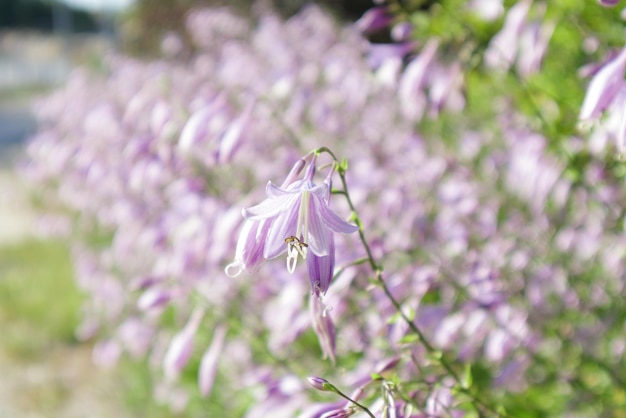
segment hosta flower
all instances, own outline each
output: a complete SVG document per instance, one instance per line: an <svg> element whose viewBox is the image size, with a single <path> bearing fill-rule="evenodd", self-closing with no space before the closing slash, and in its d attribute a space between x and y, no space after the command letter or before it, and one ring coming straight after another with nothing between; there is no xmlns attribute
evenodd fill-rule
<svg viewBox="0 0 626 418"><path fill-rule="evenodd" d="M312 181L316 170L316 156L312 157L302 180L293 180L291 175L281 188L270 181L266 187L267 199L260 204L244 210L242 215L250 222L265 222L269 229L252 239L250 234L244 237L252 248L257 249L256 245L263 242L263 258L274 259L287 251L287 269L293 272L300 257L306 260L311 278L313 290L317 294L325 292L328 287L334 266L334 240L332 232L347 234L354 232L359 228L342 220L328 207L331 185L329 179L318 186Z"/></svg>

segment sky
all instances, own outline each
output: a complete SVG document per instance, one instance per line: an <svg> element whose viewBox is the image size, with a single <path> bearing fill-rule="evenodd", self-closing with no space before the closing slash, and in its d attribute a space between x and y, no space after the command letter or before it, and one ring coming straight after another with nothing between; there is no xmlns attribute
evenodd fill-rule
<svg viewBox="0 0 626 418"><path fill-rule="evenodd" d="M119 11L123 10L133 3L133 0L59 0L64 3L75 8L93 12L107 11L108 12L115 11Z"/></svg>

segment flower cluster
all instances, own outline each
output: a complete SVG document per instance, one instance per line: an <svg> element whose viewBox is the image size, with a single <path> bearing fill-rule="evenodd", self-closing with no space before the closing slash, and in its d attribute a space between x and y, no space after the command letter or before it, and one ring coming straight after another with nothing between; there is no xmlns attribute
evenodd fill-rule
<svg viewBox="0 0 626 418"><path fill-rule="evenodd" d="M81 339L97 338L93 357L99 365L112 365L122 355L148 360L155 383L155 398L175 409L193 408L196 395L210 398L199 414L278 418L363 416L396 417L498 416L505 406L524 408L526 398L548 393L559 414L599 415L619 403L626 342L623 331L626 239L623 232L624 170L604 147L588 153L586 140L569 134L551 135L543 124L576 120L564 109L550 113L559 101L541 96L536 114L516 108L521 99L499 85L515 63L524 80L540 70L553 26L527 18L544 16L541 6L523 0L504 12L501 1L469 2L462 13L483 16L495 38L458 47L456 38L429 37L383 53L363 38L362 31L389 25L390 9L376 9L356 26L342 26L317 7L308 7L286 21L259 2L248 19L225 8L190 11L186 37L164 39L165 59L145 62L122 56L109 57L104 78L78 69L68 83L39 104L40 131L30 141L25 170L49 208L72 225L65 229L73 250L77 283L85 295L84 318L77 332ZM580 118L596 118L620 102L624 68L623 51L596 70ZM488 58L497 49L509 58L496 70ZM182 38L194 41L193 55L180 54ZM304 279L297 262L305 263L310 283ZM329 393L316 394L306 385L307 376L312 386ZM523 410L519 416L551 413ZM267 180L285 177L280 186ZM286 262L263 262L283 256Z"/></svg>

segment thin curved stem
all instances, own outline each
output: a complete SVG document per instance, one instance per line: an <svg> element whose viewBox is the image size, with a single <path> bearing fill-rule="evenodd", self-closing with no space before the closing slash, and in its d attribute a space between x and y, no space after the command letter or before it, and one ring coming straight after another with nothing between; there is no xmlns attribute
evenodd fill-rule
<svg viewBox="0 0 626 418"><path fill-rule="evenodd" d="M372 418L376 418L373 414L369 409L358 402L352 399L348 396L335 387L334 392L343 398L347 400L364 411L366 413Z"/></svg>
<svg viewBox="0 0 626 418"><path fill-rule="evenodd" d="M318 154L324 152L329 154L334 160L338 167L337 171L340 177L342 185L342 193L345 197L352 214L353 219L357 226L360 240L366 252L366 259L383 291L401 317L407 324L413 333L416 334L421 343L429 353L433 354L437 351L417 325L417 324L406 315L399 302L392 294L384 278L382 266L377 263L364 233L364 227L350 196L345 175L345 170L339 163L339 161L333 152L325 146L314 151ZM439 363L454 380L458 384L460 391L472 399L476 411L480 417L484 416L483 411L477 406L479 405L495 413L495 409L480 399L467 388L462 383L461 379L450 363L443 357L438 358Z"/></svg>

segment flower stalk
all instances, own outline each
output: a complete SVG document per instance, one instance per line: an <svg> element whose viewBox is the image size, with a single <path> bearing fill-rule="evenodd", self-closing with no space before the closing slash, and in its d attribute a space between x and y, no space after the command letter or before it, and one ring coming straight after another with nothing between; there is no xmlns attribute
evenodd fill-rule
<svg viewBox="0 0 626 418"><path fill-rule="evenodd" d="M326 153L330 155L335 162L342 185L343 190L338 193L344 196L352 213L351 220L357 225L360 240L365 250L367 261L374 275L375 279L400 316L418 338L421 343L433 359L437 359L439 363L454 380L461 392L470 397L479 416L483 418L484 414L478 405L495 412L495 409L480 399L464 385L460 377L449 362L442 355L435 355L439 353L429 341L421 330L417 325L403 310L399 302L392 294L384 278L382 265L376 262L369 244L365 236L363 224L358 215L357 210L351 199L346 180L346 164L339 161L333 152L325 146L316 150L316 153Z"/></svg>

